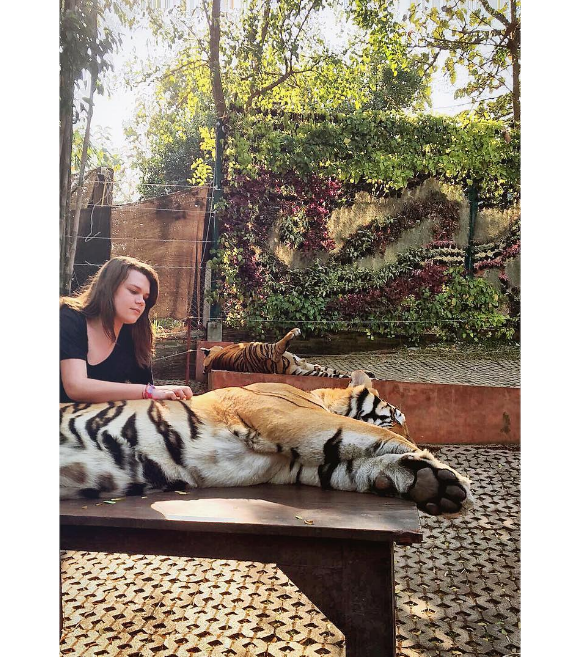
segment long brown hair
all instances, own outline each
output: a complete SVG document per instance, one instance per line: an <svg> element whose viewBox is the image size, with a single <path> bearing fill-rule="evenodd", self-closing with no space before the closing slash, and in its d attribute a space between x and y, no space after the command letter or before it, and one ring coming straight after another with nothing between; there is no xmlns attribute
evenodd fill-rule
<svg viewBox="0 0 580 657"><path fill-rule="evenodd" d="M80 291L72 297L61 297L61 303L81 312L88 318L100 317L105 333L111 341L115 341L114 326L115 311L114 304L114 296L117 289L126 279L131 269L135 270L145 275L150 283L150 290L149 295L145 302L145 309L137 321L130 326L135 349L136 360L142 368L151 365L153 350L153 334L149 318L149 311L155 304L158 297L159 283L157 274L151 266L134 258L123 256L116 256L105 263Z"/></svg>

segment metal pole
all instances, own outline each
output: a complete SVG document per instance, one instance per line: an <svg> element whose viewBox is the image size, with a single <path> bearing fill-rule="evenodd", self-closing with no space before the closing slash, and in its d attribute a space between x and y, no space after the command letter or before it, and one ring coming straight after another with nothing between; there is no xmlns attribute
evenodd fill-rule
<svg viewBox="0 0 580 657"><path fill-rule="evenodd" d="M478 201L477 188L475 184L472 184L469 189L468 194L470 210L469 222L468 243L466 250L465 268L469 276L473 278L474 268L473 239L477 215Z"/></svg>
<svg viewBox="0 0 580 657"><path fill-rule="evenodd" d="M190 371L190 362L191 340L191 317L189 313L186 322L186 360L185 383L186 387L189 385Z"/></svg>
<svg viewBox="0 0 580 657"><path fill-rule="evenodd" d="M214 178L214 189L211 212L212 222L212 248L217 251L219 239L219 227L216 215L216 209L223 197L222 180L223 158L223 143L225 135L222 119L218 118L216 125L216 154ZM211 306L209 319L210 321L218 319L220 312L219 304L213 302ZM212 266L211 279L211 291L214 292L216 288L216 272Z"/></svg>

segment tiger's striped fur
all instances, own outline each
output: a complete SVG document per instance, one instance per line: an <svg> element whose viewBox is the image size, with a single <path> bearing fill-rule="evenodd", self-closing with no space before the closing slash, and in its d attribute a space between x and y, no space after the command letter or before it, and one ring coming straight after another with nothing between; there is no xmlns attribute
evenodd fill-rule
<svg viewBox="0 0 580 657"><path fill-rule="evenodd" d="M332 368L310 363L287 350L289 343L301 333L300 328L295 328L290 331L277 343L250 342L224 346L215 346L210 349L202 349L204 356L204 374L213 369L231 371L257 373L309 376L321 376L335 378L349 378L350 374Z"/></svg>
<svg viewBox="0 0 580 657"><path fill-rule="evenodd" d="M429 514L455 515L473 504L468 480L402 436L380 426L330 412L325 399L326 391L306 392L285 384L254 384L246 387L220 389L183 401L163 401L145 400L93 404L75 403L60 405L61 497L99 498L141 494L154 490L173 490L202 487L243 486L263 483L284 484L302 484L359 492L373 492L410 498ZM326 398L329 403L342 408L357 408L364 386L354 386L342 391L344 398Z"/></svg>
<svg viewBox="0 0 580 657"><path fill-rule="evenodd" d="M355 392L337 388L325 388L312 391L331 412L356 419L392 430L411 440L408 429L405 416L400 409L381 399L377 390L373 387L372 382L367 373L361 370L352 372L349 388L356 388Z"/></svg>

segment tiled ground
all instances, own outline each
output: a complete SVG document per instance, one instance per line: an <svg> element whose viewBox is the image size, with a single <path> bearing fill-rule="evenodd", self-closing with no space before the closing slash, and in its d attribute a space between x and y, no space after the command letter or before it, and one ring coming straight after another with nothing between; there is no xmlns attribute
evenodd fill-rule
<svg viewBox="0 0 580 657"><path fill-rule="evenodd" d="M486 655L498 657L519 652L520 635L519 626L519 451L461 446L446 446L437 453L441 459L472 478L476 506L467 516L451 521L445 521L421 514L421 523L425 530L424 542L414 550L410 547L398 547L396 554L396 567L398 587L398 633L400 657L451 655Z"/></svg>
<svg viewBox="0 0 580 657"><path fill-rule="evenodd" d="M193 655L261 657L303 655L312 657L345 656L343 637L274 565L244 562L71 552L63 553L63 596L64 622L61 655L139 657L179 657ZM449 521L421 515L425 537L422 545L396 548L398 657L469 655L497 657L519 653L519 453L514 450L445 445L439 453L441 458L472 478L477 505L466 517Z"/></svg>
<svg viewBox="0 0 580 657"><path fill-rule="evenodd" d="M350 372L357 369L371 370L377 378L398 381L459 384L485 386L520 387L520 369L519 352L515 349L505 349L492 351L471 349L432 349L407 349L389 353L381 352L356 353L344 355L314 355L305 357L308 361Z"/></svg>

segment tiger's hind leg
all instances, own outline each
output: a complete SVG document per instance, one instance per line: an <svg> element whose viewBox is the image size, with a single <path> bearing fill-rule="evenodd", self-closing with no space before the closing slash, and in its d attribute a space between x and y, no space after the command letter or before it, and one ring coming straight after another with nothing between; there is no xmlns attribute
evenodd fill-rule
<svg viewBox="0 0 580 657"><path fill-rule="evenodd" d="M292 356L293 360L292 374L302 376L315 376L333 378L351 378L350 374L346 372L342 372L333 368L311 363L292 354L288 354L288 356Z"/></svg>
<svg viewBox="0 0 580 657"><path fill-rule="evenodd" d="M278 362L286 351L289 345L292 340L297 337L301 334L300 328L295 328L290 331L279 341L274 345L273 360Z"/></svg>

